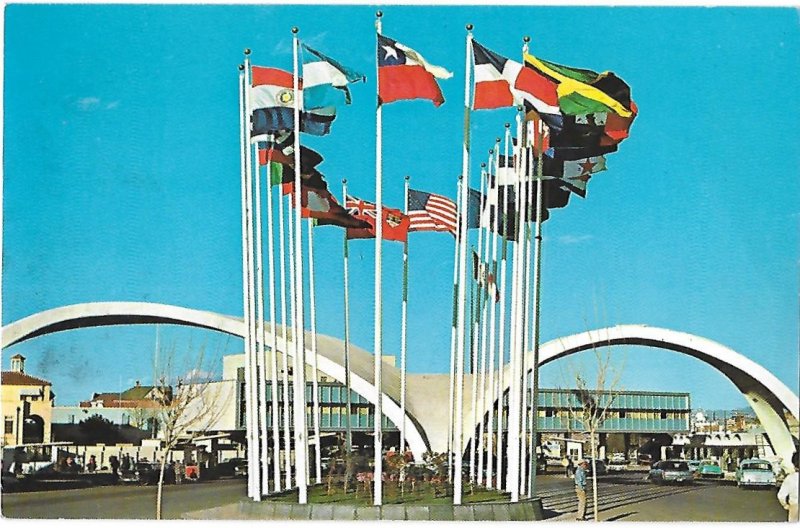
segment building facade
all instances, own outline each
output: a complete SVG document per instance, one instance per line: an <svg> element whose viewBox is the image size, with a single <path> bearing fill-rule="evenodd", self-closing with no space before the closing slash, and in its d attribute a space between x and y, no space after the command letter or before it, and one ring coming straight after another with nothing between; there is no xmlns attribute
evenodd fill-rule
<svg viewBox="0 0 800 528"><path fill-rule="evenodd" d="M666 392L622 391L613 394L607 418L599 430L602 452L622 452L633 458L641 447L656 441L659 445L672 443L670 435L689 433L691 418L691 401L688 393ZM408 374L408 409L425 409L424 413L418 412L412 419L427 441L429 450L440 452L447 450L447 400L440 401L437 395L447 395L449 379L448 375ZM539 442L546 438L580 439L583 429L575 414L580 406L575 390L566 389L540 389L538 409ZM244 354L224 356L223 380L217 383L220 393L229 394L226 398L228 409L221 413L222 417L211 429L218 432L242 431L245 427L247 390L244 380ZM347 430L347 390L341 383L320 374L317 385L320 410L320 428L323 445L331 444ZM369 436L374 429L374 405L363 396L351 389L349 423L356 446L361 439L365 448L372 444ZM267 425L272 423L272 397L277 394L279 405L279 424L283 425L283 371L280 371L277 391L273 391L272 383L266 383L267 409ZM384 415L383 427L386 447L400 442L398 427ZM308 432L313 432L313 383L309 381L306 388ZM502 431L504 443L508 411L508 393L504 396ZM470 381L465 381L465 400L469 401ZM288 382L290 403L292 395L291 371ZM533 415L530 394L528 400L528 416ZM600 401L611 397L612 393L600 393ZM311 370L307 368L307 379L311 379ZM484 415L484 425L488 424L488 415ZM465 408L465 416L472 410Z"/></svg>
<svg viewBox="0 0 800 528"><path fill-rule="evenodd" d="M55 398L50 381L45 380L25 373L25 357L17 354L11 358L11 370L2 372L2 409L4 424L3 445L16 445L26 443L36 443L49 442L51 438L52 411Z"/></svg>

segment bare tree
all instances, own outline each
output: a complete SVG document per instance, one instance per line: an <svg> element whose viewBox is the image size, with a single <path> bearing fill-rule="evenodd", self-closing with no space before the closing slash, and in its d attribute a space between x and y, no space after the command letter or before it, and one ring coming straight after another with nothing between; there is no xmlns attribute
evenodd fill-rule
<svg viewBox="0 0 800 528"><path fill-rule="evenodd" d="M574 421L578 422L589 438L592 468L592 488L594 520L598 522L597 475L597 466L596 468L598 432L602 427L609 414L609 411L619 394L622 365L614 365L611 360L611 348L593 347L593 351L596 363L595 379L590 381L589 376L579 369L573 367L572 371L575 387L571 391L578 405L568 405L570 424Z"/></svg>
<svg viewBox="0 0 800 528"><path fill-rule="evenodd" d="M169 452L181 442L190 442L195 438L206 433L212 425L216 424L225 410L230 393L224 392L218 383L214 383L215 374L212 363L210 369L204 363L205 349L204 345L194 353L190 344L187 356L194 356L182 364L182 369L177 364L174 344L161 356L165 361L158 369L158 375L156 379L155 398L159 405L154 409L160 432L159 436L163 446L161 457L156 506L156 519L162 519L162 504L164 476Z"/></svg>

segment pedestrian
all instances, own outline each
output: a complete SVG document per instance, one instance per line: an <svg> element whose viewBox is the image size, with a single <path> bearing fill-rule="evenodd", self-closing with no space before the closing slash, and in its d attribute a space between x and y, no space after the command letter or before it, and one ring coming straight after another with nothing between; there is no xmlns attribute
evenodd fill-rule
<svg viewBox="0 0 800 528"><path fill-rule="evenodd" d="M93 473L96 471L97 467L96 459L95 455L91 455L89 460L86 466L86 468L89 473Z"/></svg>
<svg viewBox="0 0 800 528"><path fill-rule="evenodd" d="M109 464L111 468L112 472L112 476L114 477L114 480L117 480L119 476L119 472L120 464L119 459L113 455L109 457Z"/></svg>
<svg viewBox="0 0 800 528"><path fill-rule="evenodd" d="M68 473L76 473L80 470L77 464L76 464L73 456L68 454L63 462L62 471Z"/></svg>
<svg viewBox="0 0 800 528"><path fill-rule="evenodd" d="M175 461L174 464L175 480L175 484L178 485L182 484L183 479L185 475L185 470L182 461Z"/></svg>
<svg viewBox="0 0 800 528"><path fill-rule="evenodd" d="M566 460L565 467L565 476L568 478L572 478L574 475L575 468L573 462L571 458L568 457L564 460Z"/></svg>
<svg viewBox="0 0 800 528"><path fill-rule="evenodd" d="M586 480L588 465L588 460L581 460L575 472L575 478L574 476L576 493L578 500L578 508L576 520L581 521L586 520Z"/></svg>
<svg viewBox="0 0 800 528"><path fill-rule="evenodd" d="M800 470L800 463L798 460L798 451L795 451L792 460L794 471L789 474L784 480L778 492L777 497L780 503L788 512L788 522L796 522L800 521L798 506L798 489L800 486L800 481L798 477Z"/></svg>

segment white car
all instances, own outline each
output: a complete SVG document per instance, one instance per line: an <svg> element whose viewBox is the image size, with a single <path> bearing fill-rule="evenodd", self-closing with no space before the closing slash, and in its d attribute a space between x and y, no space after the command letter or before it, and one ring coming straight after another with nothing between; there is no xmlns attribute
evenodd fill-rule
<svg viewBox="0 0 800 528"><path fill-rule="evenodd" d="M747 459L741 461L736 472L737 487L776 487L777 481L772 466L769 461L758 459Z"/></svg>

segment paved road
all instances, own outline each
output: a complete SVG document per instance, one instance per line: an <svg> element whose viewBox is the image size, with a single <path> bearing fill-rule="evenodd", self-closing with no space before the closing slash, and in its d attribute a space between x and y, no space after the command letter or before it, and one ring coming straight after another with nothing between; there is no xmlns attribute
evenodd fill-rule
<svg viewBox="0 0 800 528"><path fill-rule="evenodd" d="M732 482L709 481L698 481L690 485L659 485L646 480L642 472L598 477L598 496L599 516L601 521L617 520L626 521L722 521L743 522L786 521L786 512L779 504L776 497L777 490L750 490L738 489ZM574 520L577 509L577 501L572 480L562 476L546 475L539 478L538 487L547 516L557 520ZM593 506L592 493L590 488L587 492L587 514L591 519Z"/></svg>
<svg viewBox="0 0 800 528"><path fill-rule="evenodd" d="M120 485L80 489L2 494L2 513L4 517L19 518L56 518L155 519L156 486ZM163 519L179 519L184 512L216 507L236 502L246 497L246 479L235 479L164 487L164 498Z"/></svg>
<svg viewBox="0 0 800 528"><path fill-rule="evenodd" d="M600 519L606 521L614 520L629 521L786 521L786 513L777 502L775 490L742 490L722 482L700 482L690 486L661 486L646 481L642 473L601 476L598 483ZM126 486L110 486L85 489L2 494L2 512L4 516L14 518L101 518L154 519L156 487ZM165 487L164 518L176 519L186 512L216 507L237 502L246 497L246 480L223 480L214 482ZM573 520L577 506L572 480L558 475L543 475L538 478L539 495L550 520ZM591 491L587 511L591 515Z"/></svg>

